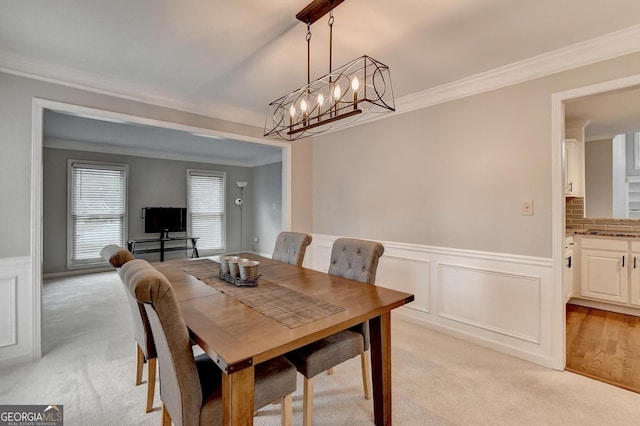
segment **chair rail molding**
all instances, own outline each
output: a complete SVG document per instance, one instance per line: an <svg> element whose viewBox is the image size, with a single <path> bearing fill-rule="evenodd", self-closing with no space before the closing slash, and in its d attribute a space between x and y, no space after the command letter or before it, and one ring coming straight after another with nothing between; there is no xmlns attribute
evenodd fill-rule
<svg viewBox="0 0 640 426"><path fill-rule="evenodd" d="M380 259L375 285L415 294L415 301L395 310L393 315L414 323L553 369L551 342L552 334L551 312L553 299L553 259L501 253L496 253L384 241L379 241L385 246L385 253ZM310 265L314 269L327 272L333 242L338 236L314 234L312 243L308 252Z"/></svg>

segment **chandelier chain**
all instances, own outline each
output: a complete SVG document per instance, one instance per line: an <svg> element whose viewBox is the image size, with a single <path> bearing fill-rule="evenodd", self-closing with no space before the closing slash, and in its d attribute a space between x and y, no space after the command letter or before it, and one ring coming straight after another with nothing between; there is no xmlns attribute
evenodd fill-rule
<svg viewBox="0 0 640 426"><path fill-rule="evenodd" d="M329 73L333 72L332 71L332 32L334 20L333 11L331 8L330 15L328 22L328 25L330 30L329 35Z"/></svg>
<svg viewBox="0 0 640 426"><path fill-rule="evenodd" d="M312 36L310 28L310 23L308 20L307 25L307 32L306 36L307 46L307 84L310 84L310 44Z"/></svg>

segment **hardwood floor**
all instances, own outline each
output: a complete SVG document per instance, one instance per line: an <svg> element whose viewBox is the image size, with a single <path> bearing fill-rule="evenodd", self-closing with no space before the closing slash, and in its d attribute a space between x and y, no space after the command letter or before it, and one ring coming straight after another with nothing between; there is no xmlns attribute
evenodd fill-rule
<svg viewBox="0 0 640 426"><path fill-rule="evenodd" d="M640 393L640 317L567 304L567 322L566 326L567 338L566 370L583 375Z"/></svg>

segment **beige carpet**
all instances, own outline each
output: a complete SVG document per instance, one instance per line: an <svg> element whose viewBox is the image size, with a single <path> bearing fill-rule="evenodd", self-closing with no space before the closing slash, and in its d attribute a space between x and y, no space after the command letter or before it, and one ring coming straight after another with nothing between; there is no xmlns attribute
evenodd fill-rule
<svg viewBox="0 0 640 426"><path fill-rule="evenodd" d="M393 418L396 425L636 425L640 416L640 395L568 372L557 372L411 324L394 317L392 321L393 357ZM144 414L145 384L134 387L134 346L128 309L119 279L114 272L50 281L45 284L43 294L43 327L45 355L40 361L0 370L0 404L63 404L66 425L160 425L159 399L156 394L154 413ZM372 405L362 397L357 358L337 367L333 376L322 375L316 381L314 425L372 425ZM279 425L279 406L270 406L260 411L255 419L255 425ZM294 425L302 424L301 382L294 397Z"/></svg>

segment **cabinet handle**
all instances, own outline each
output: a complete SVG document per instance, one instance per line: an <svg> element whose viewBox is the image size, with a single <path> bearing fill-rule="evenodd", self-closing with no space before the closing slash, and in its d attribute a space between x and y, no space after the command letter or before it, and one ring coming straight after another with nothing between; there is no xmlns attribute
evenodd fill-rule
<svg viewBox="0 0 640 426"><path fill-rule="evenodd" d="M570 182L569 185L569 192L573 192L572 185L573 187L573 182Z"/></svg>
<svg viewBox="0 0 640 426"><path fill-rule="evenodd" d="M572 267L572 256L569 256L567 259L567 267L570 268Z"/></svg>
<svg viewBox="0 0 640 426"><path fill-rule="evenodd" d="M634 256L633 261L633 269L636 269L637 265L637 258L638 257Z"/></svg>
<svg viewBox="0 0 640 426"><path fill-rule="evenodd" d="M622 259L622 266L624 269L625 265L625 257L623 254Z"/></svg>

